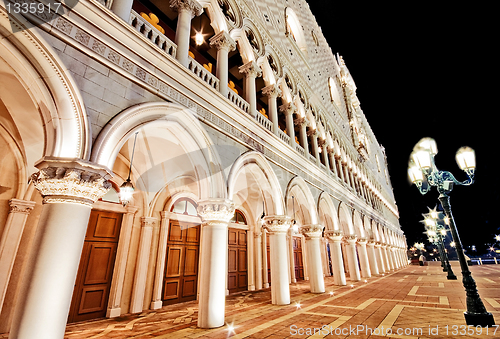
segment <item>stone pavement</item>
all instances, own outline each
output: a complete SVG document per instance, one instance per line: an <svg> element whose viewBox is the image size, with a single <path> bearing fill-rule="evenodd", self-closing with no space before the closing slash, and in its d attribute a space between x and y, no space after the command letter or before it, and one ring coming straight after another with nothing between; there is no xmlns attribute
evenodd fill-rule
<svg viewBox="0 0 500 339"><path fill-rule="evenodd" d="M67 325L65 338L72 339L89 338L169 338L266 338L270 339L287 338L475 338L500 338L500 331L495 328L466 328L463 313L466 309L465 292L461 282L461 276L458 263L453 263L453 269L459 280L450 282L436 261L427 266L410 266L379 277L374 277L342 287L333 285L333 278L325 277L326 294L310 294L307 280L291 285L291 304L286 306L271 305L270 289L254 292L246 292L226 297L226 326L209 330L197 328L197 301L168 306L156 311L147 311L141 314ZM500 325L500 265L485 265L470 267L486 309L494 315L496 322Z"/></svg>

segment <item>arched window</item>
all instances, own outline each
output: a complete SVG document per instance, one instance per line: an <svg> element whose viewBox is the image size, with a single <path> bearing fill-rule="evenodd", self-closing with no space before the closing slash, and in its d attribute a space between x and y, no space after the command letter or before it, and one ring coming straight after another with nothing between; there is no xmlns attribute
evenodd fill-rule
<svg viewBox="0 0 500 339"><path fill-rule="evenodd" d="M171 212L181 214L193 216L197 216L196 204L191 200L186 198L182 198L175 202L171 209Z"/></svg>
<svg viewBox="0 0 500 339"><path fill-rule="evenodd" d="M341 107L341 100L338 88L334 78L330 77L329 76L328 83L330 92L331 100L338 106L336 107Z"/></svg>
<svg viewBox="0 0 500 339"><path fill-rule="evenodd" d="M113 187L111 187L111 188L100 200L113 203L121 203L119 197L117 190Z"/></svg>
<svg viewBox="0 0 500 339"><path fill-rule="evenodd" d="M302 27L295 12L289 6L285 10L286 30L286 34L293 39L304 56L307 58L308 54L306 39L305 38Z"/></svg>
<svg viewBox="0 0 500 339"><path fill-rule="evenodd" d="M243 214L240 210L235 210L235 212L233 218L231 219L231 223L236 223L240 224L245 225L247 224L246 220Z"/></svg>

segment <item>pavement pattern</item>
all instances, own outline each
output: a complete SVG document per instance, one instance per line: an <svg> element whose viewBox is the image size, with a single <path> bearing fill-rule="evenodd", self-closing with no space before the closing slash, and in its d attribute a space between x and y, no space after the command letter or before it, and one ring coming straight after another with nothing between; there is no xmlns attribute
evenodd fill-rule
<svg viewBox="0 0 500 339"><path fill-rule="evenodd" d="M456 262L451 265L459 280L448 280L437 262L430 262L429 266L409 266L381 276L371 278L343 286L334 286L332 277L325 277L326 292L322 294L309 293L309 281L290 284L292 304L284 306L271 305L270 289L231 295L226 298L226 326L214 329L197 329L197 301L167 306L155 311L146 311L141 314L70 324L66 328L65 339L115 338L167 339L186 338L256 338L260 339L303 338L446 338L500 338L500 330L495 327L485 328L466 326L463 313L466 309L466 296L461 280L460 268ZM500 265L483 265L470 267L485 307L500 325Z"/></svg>

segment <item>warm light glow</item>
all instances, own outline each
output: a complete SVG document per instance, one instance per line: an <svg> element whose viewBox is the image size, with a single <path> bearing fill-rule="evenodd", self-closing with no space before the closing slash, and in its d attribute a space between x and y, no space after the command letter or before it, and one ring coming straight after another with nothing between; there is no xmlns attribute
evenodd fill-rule
<svg viewBox="0 0 500 339"><path fill-rule="evenodd" d="M429 151L427 150L417 150L412 153L412 159L418 168L423 170L430 169L431 167L431 155Z"/></svg>
<svg viewBox="0 0 500 339"><path fill-rule="evenodd" d="M200 32L196 32L195 37L195 41L196 45L201 45L205 42L204 35Z"/></svg>
<svg viewBox="0 0 500 339"><path fill-rule="evenodd" d="M451 247L455 247L456 246L455 242L451 242L450 245Z"/></svg>
<svg viewBox="0 0 500 339"><path fill-rule="evenodd" d="M295 303L296 309L301 309L301 305L300 302L297 302Z"/></svg>
<svg viewBox="0 0 500 339"><path fill-rule="evenodd" d="M500 242L500 235L495 235L495 240L498 242Z"/></svg>
<svg viewBox="0 0 500 339"><path fill-rule="evenodd" d="M417 167L414 165L408 168L408 175L412 183L416 183L424 181L423 180L423 174L421 170Z"/></svg>
<svg viewBox="0 0 500 339"><path fill-rule="evenodd" d="M456 155L456 159L457 163L462 170L474 170L476 166L475 155L475 153L473 149L469 147L462 147L457 151Z"/></svg>
<svg viewBox="0 0 500 339"><path fill-rule="evenodd" d="M330 296L333 296L334 294L334 292L332 291L330 291Z"/></svg>
<svg viewBox="0 0 500 339"><path fill-rule="evenodd" d="M446 230L445 229L441 229L440 232L441 234L445 236L446 234Z"/></svg>
<svg viewBox="0 0 500 339"><path fill-rule="evenodd" d="M228 332L228 336L232 334L235 334L235 328L234 323L228 324L226 322L227 327L226 329Z"/></svg>
<svg viewBox="0 0 500 339"><path fill-rule="evenodd" d="M432 230L429 230L428 229L427 234L432 237L436 236L436 232Z"/></svg>
<svg viewBox="0 0 500 339"><path fill-rule="evenodd" d="M436 225L436 221L433 219L428 217L427 216L424 220L425 225L430 227L434 227Z"/></svg>
<svg viewBox="0 0 500 339"><path fill-rule="evenodd" d="M424 150L428 152L432 155L436 155L438 153L437 149L437 145L434 139L427 137L423 138L415 145L414 150L416 151L420 150Z"/></svg>
<svg viewBox="0 0 500 339"><path fill-rule="evenodd" d="M120 187L119 195L120 201L121 201L123 206L125 206L129 203L133 196L134 188L133 184L131 183L130 179L127 179Z"/></svg>

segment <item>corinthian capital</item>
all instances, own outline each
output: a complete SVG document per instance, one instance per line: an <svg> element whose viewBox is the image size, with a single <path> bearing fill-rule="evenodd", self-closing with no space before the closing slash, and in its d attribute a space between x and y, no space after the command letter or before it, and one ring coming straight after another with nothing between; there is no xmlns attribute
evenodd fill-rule
<svg viewBox="0 0 500 339"><path fill-rule="evenodd" d="M286 103L282 105L279 108L280 111L288 115L289 114L293 114L293 113L296 109L295 105L292 103Z"/></svg>
<svg viewBox="0 0 500 339"><path fill-rule="evenodd" d="M272 84L268 86L267 86L262 89L262 94L269 97L276 98L280 95L281 95L281 91L277 85L276 84Z"/></svg>
<svg viewBox="0 0 500 339"><path fill-rule="evenodd" d="M106 194L111 187L111 183L107 179L111 176L107 170L99 166L83 160L50 158L46 158L35 166L40 169L30 177L34 185L44 197L43 203L77 203L92 206L93 203Z"/></svg>
<svg viewBox="0 0 500 339"><path fill-rule="evenodd" d="M255 61L251 61L239 67L239 73L242 73L248 75L246 76L256 77L261 75L262 73L261 69L260 68Z"/></svg>
<svg viewBox="0 0 500 339"><path fill-rule="evenodd" d="M340 230L326 230L324 233L325 236L328 240L333 241L341 241L342 239L343 232Z"/></svg>
<svg viewBox="0 0 500 339"><path fill-rule="evenodd" d="M264 217L263 223L263 227L271 234L276 233L286 233L288 230L291 224L291 217L283 215L278 216L276 215L270 215L272 216L268 216Z"/></svg>
<svg viewBox="0 0 500 339"><path fill-rule="evenodd" d="M225 199L207 199L209 200L200 201L198 204L197 211L201 218L204 223L208 224L219 223L223 223L227 224L231 219L233 217L235 208L233 202L229 200Z"/></svg>
<svg viewBox="0 0 500 339"><path fill-rule="evenodd" d="M305 225L300 227L299 231L308 239L313 238L317 238L321 237L323 230L323 226L318 224L312 224L310 225Z"/></svg>
<svg viewBox="0 0 500 339"><path fill-rule="evenodd" d="M192 19L195 15L197 16L201 15L203 12L203 7L199 4L197 0L170 0L170 8L178 12L184 10L191 12L191 17Z"/></svg>
<svg viewBox="0 0 500 339"><path fill-rule="evenodd" d="M217 51L218 50L225 48L229 50L227 51L232 51L236 49L236 43L230 36L226 31L222 31L220 32L209 39L211 48L212 47L216 47Z"/></svg>

